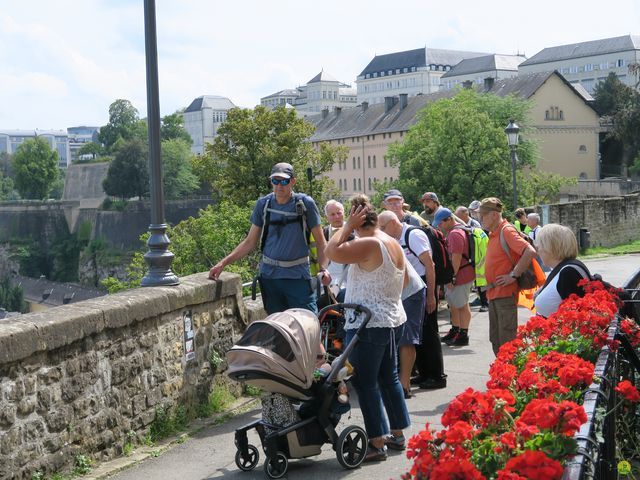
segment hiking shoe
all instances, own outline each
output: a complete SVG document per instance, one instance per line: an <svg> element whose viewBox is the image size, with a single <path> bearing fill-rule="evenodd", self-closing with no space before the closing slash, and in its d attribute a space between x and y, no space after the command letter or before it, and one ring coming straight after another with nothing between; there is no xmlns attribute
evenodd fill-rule
<svg viewBox="0 0 640 480"><path fill-rule="evenodd" d="M411 376L410 383L412 385L418 385L424 381L424 377L420 376L421 375L417 375L412 377Z"/></svg>
<svg viewBox="0 0 640 480"><path fill-rule="evenodd" d="M446 377L442 377L440 378L426 378L419 386L420 389L430 390L435 389L439 389L446 388L447 383L446 381Z"/></svg>
<svg viewBox="0 0 640 480"><path fill-rule="evenodd" d="M480 297L476 297L469 305L473 307L481 305L481 301Z"/></svg>
<svg viewBox="0 0 640 480"><path fill-rule="evenodd" d="M385 446L392 450L402 451L406 449L405 439L404 435L397 437L390 433L385 439Z"/></svg>
<svg viewBox="0 0 640 480"><path fill-rule="evenodd" d="M381 448L376 448L369 443L367 448L367 452L363 461L364 462L378 462L387 460L388 456L387 453L387 449L386 445Z"/></svg>
<svg viewBox="0 0 640 480"><path fill-rule="evenodd" d="M440 342L446 343L454 338L458 332L456 328L455 327L451 327L448 333L444 336L440 338Z"/></svg>
<svg viewBox="0 0 640 480"><path fill-rule="evenodd" d="M488 312L488 306L484 305L482 305L479 310L479 312Z"/></svg>
<svg viewBox="0 0 640 480"><path fill-rule="evenodd" d="M449 342L447 342L448 345L453 347L454 346L467 346L469 343L469 338L467 333L465 332L460 332Z"/></svg>

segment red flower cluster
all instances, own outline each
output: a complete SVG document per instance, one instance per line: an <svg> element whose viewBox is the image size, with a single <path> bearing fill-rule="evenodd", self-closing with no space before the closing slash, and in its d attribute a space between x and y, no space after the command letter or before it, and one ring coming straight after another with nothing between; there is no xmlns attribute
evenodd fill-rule
<svg viewBox="0 0 640 480"><path fill-rule="evenodd" d="M634 403L636 402L640 402L640 393L636 387L627 380L625 380L620 382L615 388L615 391L619 393L627 400Z"/></svg>
<svg viewBox="0 0 640 480"><path fill-rule="evenodd" d="M608 329L617 310L617 297L599 282L584 283L586 294L583 298L573 295L564 301L558 310L548 318L534 316L519 331L516 339L502 346L491 368L486 393L469 388L452 400L442 415L443 430L437 433L429 430L429 426L409 440L407 456L414 461L412 467L403 479L426 478L439 480L496 478L500 480L559 479L563 473L562 462L573 452L576 445L572 437L587 420L584 408L573 401L593 382L595 360L599 352L607 343ZM635 402L640 401L640 393L630 382L620 382L616 390L628 400ZM622 321L621 329L635 345L640 345L640 330L634 322ZM555 447L544 451L532 450L532 445L551 442Z"/></svg>

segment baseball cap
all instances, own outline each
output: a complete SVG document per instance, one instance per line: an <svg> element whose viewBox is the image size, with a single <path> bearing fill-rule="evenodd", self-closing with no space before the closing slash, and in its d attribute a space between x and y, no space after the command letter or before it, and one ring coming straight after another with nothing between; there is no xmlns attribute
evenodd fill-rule
<svg viewBox="0 0 640 480"><path fill-rule="evenodd" d="M400 199L404 199L403 195L402 194L399 190L395 189L391 189L384 193L383 198L384 201L391 199L397 198Z"/></svg>
<svg viewBox="0 0 640 480"><path fill-rule="evenodd" d="M477 211L480 206L480 201L476 200L474 200L469 204L468 209L471 211Z"/></svg>
<svg viewBox="0 0 640 480"><path fill-rule="evenodd" d="M502 212L503 208L503 204L498 198L494 197L487 197L480 202L479 211L484 213L485 212L495 211L496 212Z"/></svg>
<svg viewBox="0 0 640 480"><path fill-rule="evenodd" d="M441 222L453 216L453 214L450 209L445 208L442 208L438 209L435 215L433 220L432 225L434 228L438 226Z"/></svg>
<svg viewBox="0 0 640 480"><path fill-rule="evenodd" d="M438 197L435 193L431 192L425 192L422 197L422 201L429 200L439 203Z"/></svg>
<svg viewBox="0 0 640 480"><path fill-rule="evenodd" d="M288 163L282 162L274 165L271 171L270 178L276 177L291 178L295 177L293 166Z"/></svg>

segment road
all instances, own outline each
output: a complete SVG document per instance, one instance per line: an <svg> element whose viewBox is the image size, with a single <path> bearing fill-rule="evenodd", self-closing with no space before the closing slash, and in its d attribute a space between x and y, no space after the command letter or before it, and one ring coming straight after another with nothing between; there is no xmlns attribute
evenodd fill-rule
<svg viewBox="0 0 640 480"><path fill-rule="evenodd" d="M232 480L266 479L262 467L263 456L253 472L240 472L234 463L235 449L233 435L236 428L258 418L260 413L257 408L221 425L204 429L181 444L175 445L156 458L149 458L109 477L116 480L196 480L225 478ZM488 339L488 315L473 308L469 347L458 348L443 347L448 384L447 388L433 391L414 390L415 397L407 401L413 425L404 433L410 436L422 429L427 421L438 429L441 415L449 401L468 387L483 390L488 377L488 369L494 357ZM410 468L410 463L401 452L391 453L388 460L380 463L366 464L360 468L348 471L341 469L330 445L324 445L321 455L303 460L292 460L289 465L288 478L310 480L331 479L397 479ZM626 255L595 259L585 261L593 273L600 273L604 279L615 285L621 285L640 265L640 255ZM348 424L363 425L361 413L353 401L354 405L350 415L345 415L338 428L338 432ZM448 313L441 310L440 321L441 332L448 330ZM521 309L519 316L521 324L529 318L529 311ZM110 468L107 464L93 475L103 477ZM259 441L256 433L250 433L250 441L259 447Z"/></svg>

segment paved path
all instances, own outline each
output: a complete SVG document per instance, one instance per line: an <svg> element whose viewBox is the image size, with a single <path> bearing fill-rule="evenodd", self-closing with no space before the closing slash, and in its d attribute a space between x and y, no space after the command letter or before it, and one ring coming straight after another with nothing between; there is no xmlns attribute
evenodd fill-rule
<svg viewBox="0 0 640 480"><path fill-rule="evenodd" d="M118 480L195 480L224 478L242 480L261 479L265 478L262 467L263 454L254 472L240 472L234 464L235 449L233 441L233 433L236 428L260 416L257 408L222 425L205 429L181 444L177 445L156 458L150 458L111 477ZM415 397L407 401L413 424L406 434L411 435L422 429L427 421L438 429L441 414L451 399L468 387L484 390L489 367L494 358L488 339L488 315L473 308L469 347L456 348L443 346L448 384L446 389L431 391L414 390ZM311 480L332 478L365 479L397 479L410 467L410 463L402 453L392 453L386 462L366 465L356 470L346 471L341 468L330 445L324 445L322 453L318 456L303 460L292 460L289 465L288 478ZM640 254L590 260L586 262L593 273L599 273L610 282L617 285L622 284L640 265ZM355 405L349 418L343 418L338 428L338 432L348 424L363 424L360 411ZM448 313L442 310L440 318L440 332L448 331ZM520 322L524 323L529 317L529 311L520 309ZM259 447L259 440L255 432L250 434L250 441Z"/></svg>

